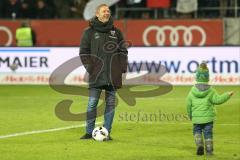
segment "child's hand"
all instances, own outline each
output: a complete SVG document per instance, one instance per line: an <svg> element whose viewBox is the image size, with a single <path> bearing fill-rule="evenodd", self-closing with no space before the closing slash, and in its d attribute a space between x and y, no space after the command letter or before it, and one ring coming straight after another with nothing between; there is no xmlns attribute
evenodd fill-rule
<svg viewBox="0 0 240 160"><path fill-rule="evenodd" d="M235 93L232 91L228 92L229 95L231 96Z"/></svg>

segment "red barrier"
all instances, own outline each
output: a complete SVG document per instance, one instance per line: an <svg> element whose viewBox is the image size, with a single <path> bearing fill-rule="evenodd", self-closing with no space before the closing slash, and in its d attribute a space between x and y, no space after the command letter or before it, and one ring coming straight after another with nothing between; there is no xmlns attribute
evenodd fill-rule
<svg viewBox="0 0 240 160"><path fill-rule="evenodd" d="M31 21L31 25L35 32L36 32L37 38L37 45L40 46L78 46L80 43L80 38L84 29L89 25L86 21L79 21L69 20L65 21L53 20L43 20L45 21L33 20L35 21Z"/></svg>
<svg viewBox="0 0 240 160"><path fill-rule="evenodd" d="M35 21L31 21L31 24L37 34L37 45L40 46L79 46L81 37L84 30L84 29L88 27L88 22L86 21L67 20L63 21L57 20L46 20L42 21L34 20ZM115 24L119 26L120 29L122 29L120 24L122 24L121 21L116 21Z"/></svg>
<svg viewBox="0 0 240 160"><path fill-rule="evenodd" d="M161 1L157 0L147 0L147 7L150 8L169 8L171 4L171 1L169 0L165 0Z"/></svg>
<svg viewBox="0 0 240 160"><path fill-rule="evenodd" d="M184 45L191 46L200 46L223 45L223 22L220 20L173 20L150 20L146 21L140 20L133 20L131 21L127 21L127 38L132 41L134 45L139 46L143 46L141 45L148 46L180 46Z"/></svg>
<svg viewBox="0 0 240 160"><path fill-rule="evenodd" d="M15 33L16 29L20 26L20 22L18 21L7 21L3 20L5 21L0 20L0 46L15 46L16 44L15 37Z"/></svg>
<svg viewBox="0 0 240 160"><path fill-rule="evenodd" d="M115 21L115 25L122 30L124 34L126 39L131 41L134 46L167 46L171 45L176 46L182 45L193 46L202 46L223 45L223 20L125 20L118 20L120 21ZM37 46L79 46L81 37L84 30L88 25L88 22L79 20L32 20L31 23L32 28L35 30L37 37ZM15 32L16 28L20 25L19 21L0 21L0 46L4 46L7 44L11 44L11 46L15 46Z"/></svg>

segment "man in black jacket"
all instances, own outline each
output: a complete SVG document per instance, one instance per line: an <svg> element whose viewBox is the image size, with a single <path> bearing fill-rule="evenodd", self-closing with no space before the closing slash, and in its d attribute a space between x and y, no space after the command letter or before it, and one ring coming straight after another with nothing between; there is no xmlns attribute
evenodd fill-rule
<svg viewBox="0 0 240 160"><path fill-rule="evenodd" d="M90 20L89 27L84 31L80 46L80 57L83 64L85 68L89 74L89 98L87 110L87 119L86 134L81 137L81 139L92 139L92 132L95 126L96 115L97 111L97 106L101 92L105 89L105 97L106 105L104 115L104 126L110 133L115 111L115 94L117 89L122 87L122 73L125 73L127 69L127 52L121 31L114 26L112 17L111 17L109 8L106 4L102 4L97 7L96 12L96 17ZM107 140L112 140L109 133Z"/></svg>

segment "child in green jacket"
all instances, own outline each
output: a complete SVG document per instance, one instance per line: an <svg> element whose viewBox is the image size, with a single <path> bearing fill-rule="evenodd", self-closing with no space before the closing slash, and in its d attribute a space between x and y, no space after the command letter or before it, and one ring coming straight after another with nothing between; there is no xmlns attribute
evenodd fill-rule
<svg viewBox="0 0 240 160"><path fill-rule="evenodd" d="M215 89L214 89L208 84L209 80L209 71L206 63L201 63L196 73L196 80L197 82L192 88L188 95L187 100L187 110L189 118L192 120L193 126L193 132L195 141L197 148L197 155L203 155L204 153L204 142L205 144L205 150L207 155L212 155L213 153L213 123L215 119L216 114L214 105L218 105L222 104L228 100L230 99L230 98L233 94L233 92L228 92L221 95L218 95L218 94ZM202 132L204 136L204 141L203 143L203 139Z"/></svg>

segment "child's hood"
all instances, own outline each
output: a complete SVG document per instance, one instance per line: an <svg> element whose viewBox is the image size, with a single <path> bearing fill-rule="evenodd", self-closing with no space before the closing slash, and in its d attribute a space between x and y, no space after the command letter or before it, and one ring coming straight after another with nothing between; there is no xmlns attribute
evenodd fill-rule
<svg viewBox="0 0 240 160"><path fill-rule="evenodd" d="M211 87L209 87L205 90L198 89L200 88L196 86L193 86L191 90L191 92L195 97L202 98L206 97L210 92L211 91Z"/></svg>

